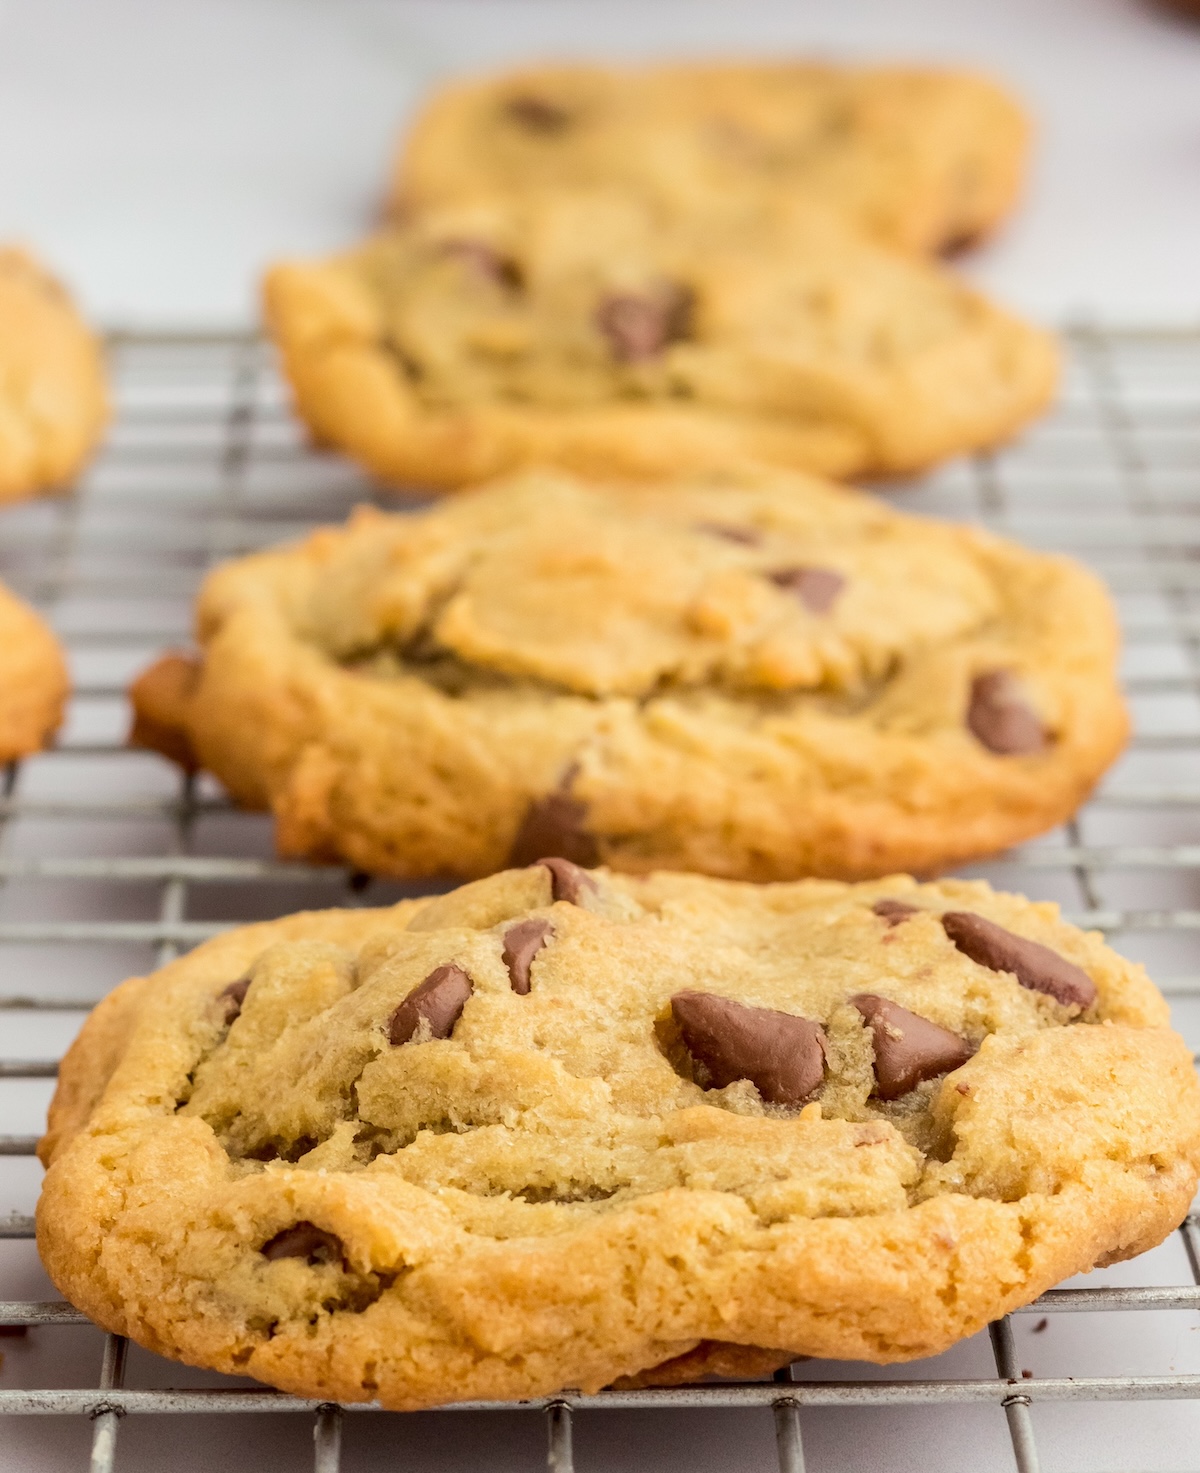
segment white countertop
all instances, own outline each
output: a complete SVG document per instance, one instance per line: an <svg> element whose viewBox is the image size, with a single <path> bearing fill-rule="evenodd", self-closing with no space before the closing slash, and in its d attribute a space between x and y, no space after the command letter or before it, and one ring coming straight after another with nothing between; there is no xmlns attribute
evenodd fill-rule
<svg viewBox="0 0 1200 1473"><path fill-rule="evenodd" d="M103 321L240 322L253 318L257 274L276 255L324 251L357 236L373 218L394 135L423 89L445 73L544 53L626 57L720 50L813 52L835 57L936 60L988 67L1024 97L1039 125L1040 143L1026 206L1001 239L970 264L972 273L1012 304L1049 320L1085 314L1116 322L1200 320L1200 29L1134 0L741 0L193 0L0 0L0 236L23 236L43 249Z"/></svg>

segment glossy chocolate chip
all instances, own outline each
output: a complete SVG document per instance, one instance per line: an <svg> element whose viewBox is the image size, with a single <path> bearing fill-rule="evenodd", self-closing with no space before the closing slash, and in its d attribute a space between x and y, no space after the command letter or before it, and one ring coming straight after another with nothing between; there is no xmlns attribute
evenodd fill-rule
<svg viewBox="0 0 1200 1473"><path fill-rule="evenodd" d="M530 972L533 959L554 936L554 927L550 921L540 918L530 918L510 926L504 933L502 958L509 973L512 988L515 993L526 996L530 990Z"/></svg>
<svg viewBox="0 0 1200 1473"><path fill-rule="evenodd" d="M671 1000L672 1014L690 1055L707 1069L713 1087L719 1088L744 1079L754 1083L765 1102L796 1106L804 1103L819 1087L824 1075L825 1035L820 1026L811 1020L771 1009L746 1005L720 996L690 990L675 994Z"/></svg>
<svg viewBox="0 0 1200 1473"><path fill-rule="evenodd" d="M452 963L437 968L409 993L392 1014L389 1026L389 1040L394 1045L404 1044L416 1036L422 1020L428 1021L430 1038L441 1039L449 1037L473 991L472 981L465 971Z"/></svg>
<svg viewBox="0 0 1200 1473"><path fill-rule="evenodd" d="M1039 719L1028 703L1019 681L1010 670L995 670L977 675L972 681L966 719L968 728L981 744L997 755L1027 754L1043 750L1048 744L1047 734Z"/></svg>
<svg viewBox="0 0 1200 1473"><path fill-rule="evenodd" d="M596 311L596 324L608 341L614 357L621 362L643 362L655 358L671 343L689 337L694 300L691 290L674 283L664 283L660 287L641 293L611 293L602 299Z"/></svg>
<svg viewBox="0 0 1200 1473"><path fill-rule="evenodd" d="M728 524L711 522L697 523L697 530L733 543L748 546L758 546L762 540L761 534L755 529Z"/></svg>
<svg viewBox="0 0 1200 1473"><path fill-rule="evenodd" d="M563 132L571 122L570 114L565 108L544 98L531 94L520 94L506 100L504 110L508 117L530 132L545 135L554 135Z"/></svg>
<svg viewBox="0 0 1200 1473"><path fill-rule="evenodd" d="M1068 1007L1088 1008L1096 999L1097 989L1087 973L1049 947L1015 934L993 922L972 912L947 912L940 918L947 935L959 950L976 962L995 971L1013 973L1023 987L1050 995Z"/></svg>
<svg viewBox="0 0 1200 1473"><path fill-rule="evenodd" d="M768 574L769 579L782 589L794 595L814 614L825 614L830 610L846 584L844 576L830 569L815 567L794 566L775 570Z"/></svg>
<svg viewBox="0 0 1200 1473"><path fill-rule="evenodd" d="M584 869L569 860L559 857L543 857L536 862L549 871L551 878L552 899L579 905L585 895L596 893L598 886L592 876Z"/></svg>
<svg viewBox="0 0 1200 1473"><path fill-rule="evenodd" d="M888 897L882 897L873 903L871 909L875 915L885 920L889 927L893 927L903 922L913 915L917 914L919 908L894 898Z"/></svg>
<svg viewBox="0 0 1200 1473"><path fill-rule="evenodd" d="M230 984L218 994L217 1001L223 1010L223 1021L227 1026L232 1024L240 1015L248 989L251 984L251 978L245 977Z"/></svg>
<svg viewBox="0 0 1200 1473"><path fill-rule="evenodd" d="M508 863L512 867L523 867L539 861L543 855L556 854L585 867L596 866L600 858L597 842L586 826L587 810L583 803L561 790L531 802L511 847Z"/></svg>
<svg viewBox="0 0 1200 1473"><path fill-rule="evenodd" d="M959 1067L971 1057L973 1050L960 1036L904 1008L892 1001L873 994L860 994L849 999L872 1031L874 1050L875 1094L885 1100L893 1100L908 1092L921 1082Z"/></svg>
<svg viewBox="0 0 1200 1473"><path fill-rule="evenodd" d="M264 1244L260 1250L263 1256L272 1261L287 1258L304 1258L311 1264L344 1262L344 1246L338 1237L320 1228L310 1221L302 1220L279 1232Z"/></svg>
<svg viewBox="0 0 1200 1473"><path fill-rule="evenodd" d="M475 239L461 238L441 242L440 253L461 262L479 277L509 289L517 289L523 284L520 269L515 261L497 251L485 241Z"/></svg>

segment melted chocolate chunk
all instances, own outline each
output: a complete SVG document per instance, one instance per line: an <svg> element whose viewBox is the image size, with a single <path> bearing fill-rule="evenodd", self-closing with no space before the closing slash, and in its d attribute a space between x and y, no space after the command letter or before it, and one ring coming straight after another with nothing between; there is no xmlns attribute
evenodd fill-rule
<svg viewBox="0 0 1200 1473"><path fill-rule="evenodd" d="M595 322L608 341L613 355L618 361L633 363L653 360L670 344L690 336L694 297L690 289L675 283L663 283L660 287L641 293L611 293L602 299L596 311Z"/></svg>
<svg viewBox="0 0 1200 1473"><path fill-rule="evenodd" d="M431 1038L444 1039L450 1036L473 990L472 981L466 972L455 964L446 964L437 968L409 993L392 1014L389 1026L389 1039L392 1045L403 1045L415 1036L423 1019L428 1022Z"/></svg>
<svg viewBox="0 0 1200 1473"><path fill-rule="evenodd" d="M946 933L957 949L979 964L996 971L1013 973L1023 987L1048 994L1067 1007L1087 1008L1096 1000L1097 988L1087 973L1049 947L1015 934L993 922L972 912L947 912L940 918Z"/></svg>
<svg viewBox="0 0 1200 1473"><path fill-rule="evenodd" d="M561 790L532 801L514 839L507 862L512 867L523 867L536 862L545 854L556 854L585 867L595 866L601 858L595 837L586 828L587 810L583 803Z"/></svg>
<svg viewBox="0 0 1200 1473"><path fill-rule="evenodd" d="M889 927L893 927L903 922L913 915L918 914L919 908L897 899L889 897L882 897L873 904L871 908L875 915L885 920Z"/></svg>
<svg viewBox="0 0 1200 1473"><path fill-rule="evenodd" d="M893 1100L907 1093L922 1081L957 1068L971 1058L973 1050L960 1036L904 1008L892 1001L873 994L860 994L849 999L872 1031L874 1048L875 1094L885 1100Z"/></svg>
<svg viewBox="0 0 1200 1473"><path fill-rule="evenodd" d="M825 1036L821 1027L811 1020L771 1009L749 1006L720 996L688 990L675 994L671 1000L671 1011L690 1055L707 1069L714 1087L719 1088L744 1079L754 1083L765 1102L793 1106L801 1105L819 1088L824 1076Z"/></svg>
<svg viewBox="0 0 1200 1473"><path fill-rule="evenodd" d="M519 289L523 280L519 266L513 259L502 254L484 240L461 238L443 241L439 248L442 254L460 261L481 278L511 290Z"/></svg>
<svg viewBox="0 0 1200 1473"><path fill-rule="evenodd" d="M502 958L509 973L513 991L520 995L527 995L530 990L530 976L532 961L540 951L554 936L554 927L549 920L534 917L521 921L508 928L504 933Z"/></svg>
<svg viewBox="0 0 1200 1473"><path fill-rule="evenodd" d="M756 529L721 523L703 522L696 525L697 530L733 543L748 546L758 546L762 540L761 534Z"/></svg>
<svg viewBox="0 0 1200 1473"><path fill-rule="evenodd" d="M772 571L767 576L780 588L793 594L814 614L825 614L830 610L846 584L844 576L832 570L818 567L795 566Z"/></svg>
<svg viewBox="0 0 1200 1473"><path fill-rule="evenodd" d="M537 864L547 869L551 877L552 899L579 905L585 894L594 893L598 890L596 882L587 871L569 860L559 857L545 857L538 860Z"/></svg>
<svg viewBox="0 0 1200 1473"><path fill-rule="evenodd" d="M1048 744L1048 735L1036 714L1030 707L1017 677L1007 670L995 670L977 675L972 682L966 719L968 728L981 744L997 755L1014 755L1042 751Z"/></svg>
<svg viewBox="0 0 1200 1473"><path fill-rule="evenodd" d="M338 1237L320 1228L310 1221L302 1220L276 1234L261 1247L260 1251L264 1257L272 1261L285 1258L304 1258L312 1265L327 1263L344 1263L344 1246Z"/></svg>
<svg viewBox="0 0 1200 1473"><path fill-rule="evenodd" d="M549 136L563 133L571 121L570 113L558 104L532 94L519 94L508 99L504 104L504 111L507 117L532 133Z"/></svg>
<svg viewBox="0 0 1200 1473"><path fill-rule="evenodd" d="M226 1026L231 1025L240 1015L251 981L250 977L244 977L230 984L218 994L217 999L223 1010L223 1020Z"/></svg>

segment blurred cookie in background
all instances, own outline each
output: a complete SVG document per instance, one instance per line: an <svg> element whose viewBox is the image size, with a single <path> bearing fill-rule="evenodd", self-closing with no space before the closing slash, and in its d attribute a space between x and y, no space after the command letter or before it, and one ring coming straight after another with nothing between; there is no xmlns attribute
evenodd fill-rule
<svg viewBox="0 0 1200 1473"><path fill-rule="evenodd" d="M64 288L24 249L0 246L0 504L67 486L91 456L110 415L100 343L81 317Z"/></svg>
<svg viewBox="0 0 1200 1473"><path fill-rule="evenodd" d="M0 584L0 763L7 763L40 750L60 725L69 686L65 657L54 635L39 615Z"/></svg>
<svg viewBox="0 0 1200 1473"><path fill-rule="evenodd" d="M842 477L914 473L952 455L1002 443L1047 406L1056 388L1059 353L1050 335L1002 310L940 267L879 246L834 213L810 206L746 204L705 220L676 220L620 191L607 189L506 196L416 214L355 249L325 261L280 264L266 277L266 312L301 414L319 443L341 447L388 484L449 489L531 463L551 463L589 474L652 477L707 470L748 458Z"/></svg>
<svg viewBox="0 0 1200 1473"><path fill-rule="evenodd" d="M580 64L536 66L449 84L429 101L402 145L392 180L393 209L451 203L493 193L611 184L648 199L672 215L692 215L725 208L731 199L799 199L832 208L882 242L915 253L945 253L975 243L992 232L1011 209L1023 179L1029 128L1017 101L993 82L975 74L927 69L838 67L797 62L715 64L698 62L646 68L611 68Z"/></svg>

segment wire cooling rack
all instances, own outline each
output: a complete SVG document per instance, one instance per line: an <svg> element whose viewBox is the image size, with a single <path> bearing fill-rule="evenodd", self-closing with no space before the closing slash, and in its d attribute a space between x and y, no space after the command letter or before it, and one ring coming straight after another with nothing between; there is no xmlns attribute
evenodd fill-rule
<svg viewBox="0 0 1200 1473"><path fill-rule="evenodd" d="M208 1468L221 1456L248 1468L445 1468L538 1466L544 1455L528 1432L541 1413L554 1473L573 1469L572 1420L588 1429L587 1467L767 1468L811 1470L976 1468L1106 1468L1200 1469L1200 1352L1186 1337L1200 1325L1200 1219L1189 1219L1170 1245L1086 1284L1060 1289L946 1356L904 1368L802 1363L766 1382L554 1397L463 1420L439 1412L410 1418L308 1402L168 1364L97 1330L50 1294L32 1253L33 1149L59 1054L91 1004L125 975L165 961L228 926L313 905L383 903L403 892L335 868L275 862L264 817L236 812L208 780L184 781L160 758L125 748L127 680L163 647L188 642L192 593L211 564L343 517L357 501L383 499L343 461L308 448L292 422L267 347L252 335L110 334L118 416L106 450L75 494L11 509L0 515L0 577L47 612L71 651L76 687L69 720L55 749L4 771L0 785L0 1128L0 1314L6 1363L0 1374L0 1468ZM1091 803L1065 828L975 872L1061 904L1075 922L1099 928L1147 965L1173 1000L1179 1025L1200 1042L1200 331L1112 333L1081 326L1068 330L1068 385L1059 411L1018 446L887 493L911 508L975 519L1039 546L1074 551L1105 574L1121 606L1127 635L1126 681L1138 731L1130 750Z"/></svg>

